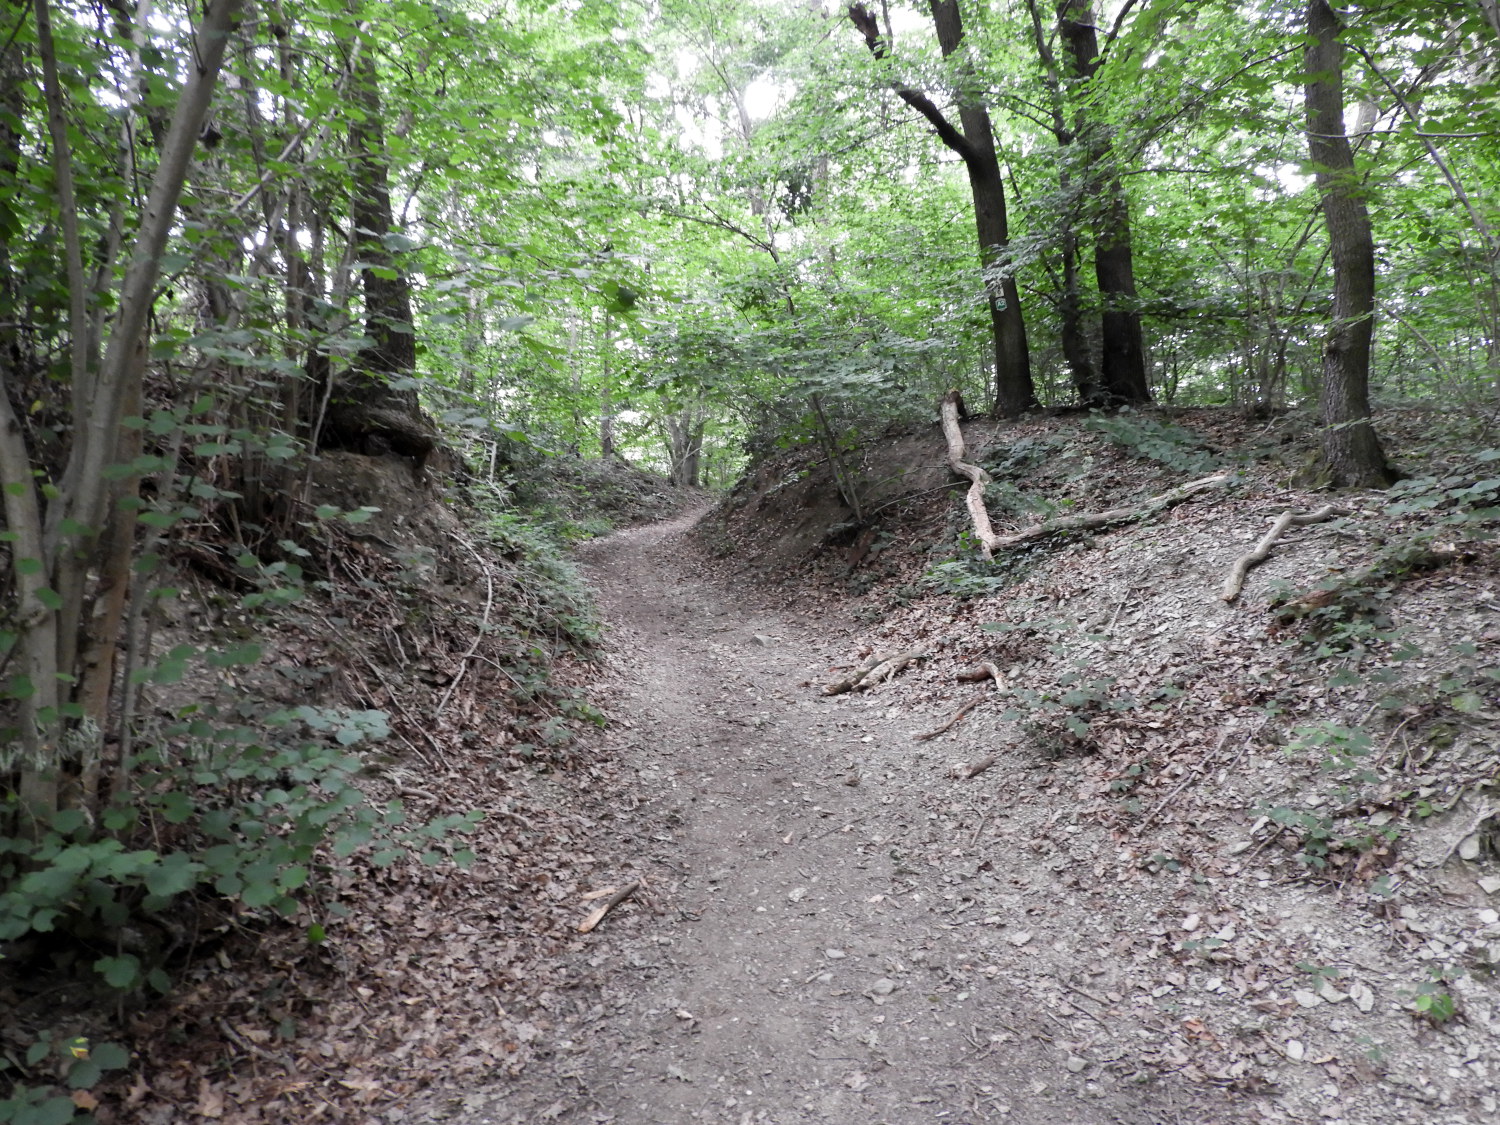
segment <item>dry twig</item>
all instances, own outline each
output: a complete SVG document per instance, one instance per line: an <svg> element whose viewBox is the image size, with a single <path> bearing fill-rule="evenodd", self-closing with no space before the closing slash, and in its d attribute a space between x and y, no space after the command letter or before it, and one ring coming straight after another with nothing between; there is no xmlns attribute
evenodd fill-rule
<svg viewBox="0 0 1500 1125"><path fill-rule="evenodd" d="M935 730L914 736L914 741L926 741L947 732L971 711L994 693L987 693L976 697L965 704L945 723ZM1005 687L1003 677L997 666L989 662L985 662L977 668L959 673L956 678L962 681L971 681L979 679L993 679L996 693Z"/></svg>
<svg viewBox="0 0 1500 1125"><path fill-rule="evenodd" d="M579 933L589 933L599 924L612 909L636 893L642 886L642 880L637 879L613 891L601 905L595 908L577 928Z"/></svg>

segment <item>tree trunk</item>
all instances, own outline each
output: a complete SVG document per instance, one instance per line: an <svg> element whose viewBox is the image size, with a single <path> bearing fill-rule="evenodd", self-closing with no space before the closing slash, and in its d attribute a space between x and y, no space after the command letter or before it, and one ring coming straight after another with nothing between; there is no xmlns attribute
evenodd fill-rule
<svg viewBox="0 0 1500 1125"><path fill-rule="evenodd" d="M417 369L410 280L404 271L390 195L389 171L376 60L372 45L361 36L349 47L354 57L350 94L352 123L349 137L352 179L351 214L356 257L361 269L365 334L372 342L359 353L352 368L335 379L319 444L376 455L390 450L423 464L438 442L435 429L422 412L412 377Z"/></svg>
<svg viewBox="0 0 1500 1125"><path fill-rule="evenodd" d="M599 403L598 432L601 459L608 460L617 456L614 427L616 412L612 390L612 319L607 311L604 315L601 352L601 377Z"/></svg>
<svg viewBox="0 0 1500 1125"><path fill-rule="evenodd" d="M973 198L981 258L987 273L998 268L1003 271L998 285L987 275L986 287L996 348L997 376L996 410L1004 416L1014 416L1037 405L1030 368L1028 344L1016 281L1005 260L1009 240L1006 198L988 113L972 94L960 93L959 108L960 124L971 151L963 155ZM931 10L942 56L947 60L962 50L964 34L957 0L931 0Z"/></svg>
<svg viewBox="0 0 1500 1125"><path fill-rule="evenodd" d="M1329 238L1334 275L1333 322L1324 346L1320 400L1324 455L1336 485L1385 488L1395 480L1371 423L1368 387L1375 295L1375 259L1370 220L1355 171L1351 148L1344 131L1341 25L1326 0L1309 0L1306 13L1308 40L1304 60L1309 149Z"/></svg>
<svg viewBox="0 0 1500 1125"><path fill-rule="evenodd" d="M700 483L700 467L705 421L701 409L689 407L684 409L679 415L668 416L666 420L669 442L670 480L680 487L697 487Z"/></svg>
<svg viewBox="0 0 1500 1125"><path fill-rule="evenodd" d="M1071 148L1076 139L1065 117L1062 84L1058 66L1043 29L1035 0L1028 0L1027 7L1031 20L1035 47L1043 67L1044 85L1049 93L1053 135L1063 157L1058 163L1061 194L1068 203L1060 209L1056 219L1062 268L1062 291L1058 301L1060 345L1080 404L1089 407L1106 405L1107 399L1093 361L1090 343L1085 329L1078 268L1080 250L1078 237L1074 178L1068 170Z"/></svg>
<svg viewBox="0 0 1500 1125"><path fill-rule="evenodd" d="M988 114L968 92L960 95L960 132L924 92L899 86L895 90L900 98L923 115L946 146L963 159L971 185L981 257L987 276L985 281L996 353L996 410L1004 416L1015 416L1036 405L1026 333L1016 283L1005 260L1008 243L1008 224L1004 187ZM963 31L957 0L931 0L931 9L942 53L946 59L962 49ZM874 15L861 4L851 4L846 12L875 58L885 59L889 41L883 37Z"/></svg>
<svg viewBox="0 0 1500 1125"><path fill-rule="evenodd" d="M1135 404L1151 401L1144 359L1144 342L1135 283L1128 202L1121 180L1114 170L1109 134L1101 123L1090 121L1080 97L1076 132L1085 146L1084 195L1094 201L1095 272L1102 305L1101 318L1102 339L1101 364L1104 394L1112 401ZM1097 73L1099 49L1091 0L1062 0L1058 5L1058 32L1067 45L1075 76L1085 87Z"/></svg>

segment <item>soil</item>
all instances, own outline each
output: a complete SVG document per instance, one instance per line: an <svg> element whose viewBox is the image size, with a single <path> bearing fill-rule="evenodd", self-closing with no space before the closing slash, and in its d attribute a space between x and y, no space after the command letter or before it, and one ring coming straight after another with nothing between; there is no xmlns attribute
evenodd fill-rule
<svg viewBox="0 0 1500 1125"><path fill-rule="evenodd" d="M622 680L608 754L622 762L620 805L636 810L637 834L619 842L618 881L644 876L648 890L583 941L566 968L577 998L553 1032L555 1055L515 1082L452 1096L430 1117L463 1122L869 1122L974 1121L1166 1123L1240 1120L1235 1101L1144 1070L1092 1011L1099 982L1037 973L1023 933L1028 908L1044 910L1053 873L1029 854L974 846L975 829L1012 819L1003 784L985 803L985 822L956 835L927 808L931 756L911 753L909 720L868 699L822 699L815 685L847 646L852 623L773 607L705 572L685 543L698 513L598 540L583 552L587 571L599 590ZM970 868L1014 926L1004 926L957 899L950 874L933 878L934 847L944 868Z"/></svg>
<svg viewBox="0 0 1500 1125"><path fill-rule="evenodd" d="M517 1075L490 1083L446 1083L387 1121L526 1122L1320 1122L1470 1125L1500 1110L1500 920L1493 844L1483 838L1497 773L1494 686L1477 688L1458 721L1438 703L1500 661L1494 551L1460 551L1435 570L1404 573L1383 585L1363 570L1402 529L1376 497L1342 496L1345 517L1288 535L1231 607L1216 598L1228 567L1286 507L1310 510L1329 498L1289 484L1297 443L1268 436L1273 455L1229 488L1138 524L1043 545L1011 568L950 570L946 587L924 579L962 514L944 492L936 433L871 444L860 456L869 480L903 480L886 519L853 526L819 464L763 463L720 508L605 538L581 553L610 627L609 675L596 688L612 722L586 750L608 775L585 883L601 891L640 877L646 888L569 945L553 968L566 983L531 1013L533 1057ZM1075 427L1049 422L972 428L992 469L1016 462L1034 488L1079 509L1111 507L1179 484L1187 468L1138 460ZM1321 655L1310 623L1276 617L1277 590L1350 580L1387 613L1347 654ZM915 648L929 657L871 692L826 696L822 688L868 655ZM988 688L955 678L983 658L1004 667L1005 684L940 737L917 742ZM1306 735L1373 729L1375 745L1342 760ZM1255 436L1219 416L1206 445L1247 447ZM1424 1015L1424 995L1453 1007Z"/></svg>

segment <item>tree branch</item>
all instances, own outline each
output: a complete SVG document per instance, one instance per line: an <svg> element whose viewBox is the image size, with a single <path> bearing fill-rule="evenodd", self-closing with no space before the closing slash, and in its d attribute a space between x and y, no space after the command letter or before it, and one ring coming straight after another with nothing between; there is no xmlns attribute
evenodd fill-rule
<svg viewBox="0 0 1500 1125"><path fill-rule="evenodd" d="M891 86L898 96L926 119L944 144L971 166L978 158L978 154L963 134L949 122L937 105L923 92L892 82ZM886 60L889 47L881 34L875 16L861 4L850 4L847 11L850 20L862 35L871 54L878 60Z"/></svg>

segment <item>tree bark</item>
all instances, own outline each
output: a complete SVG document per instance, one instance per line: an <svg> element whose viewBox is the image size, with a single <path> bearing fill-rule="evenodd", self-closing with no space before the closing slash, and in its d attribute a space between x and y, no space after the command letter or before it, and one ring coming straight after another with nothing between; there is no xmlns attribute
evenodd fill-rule
<svg viewBox="0 0 1500 1125"><path fill-rule="evenodd" d="M922 114L945 145L963 159L971 187L981 259L987 275L985 282L996 352L996 411L1005 416L1015 416L1036 406L1027 339L1017 285L1005 262L1009 237L1005 193L988 112L968 92L959 95L960 130L953 125L925 93L899 85L894 88L903 101ZM941 51L946 59L961 51L964 36L957 0L931 0L931 9ZM851 4L846 12L875 58L885 59L889 43L882 35L875 16L861 4ZM998 271L998 282L991 276Z"/></svg>
<svg viewBox="0 0 1500 1125"><path fill-rule="evenodd" d="M1101 365L1104 396L1116 403L1142 404L1151 401L1145 365L1143 334L1134 275L1129 209L1124 187L1115 169L1107 129L1099 122L1090 120L1080 99L1077 134L1085 147L1084 195L1094 200L1094 254L1095 274L1101 300ZM1060 0L1058 7L1059 34L1066 43L1075 76L1085 87L1096 75L1099 63L1098 41L1091 0Z"/></svg>
<svg viewBox="0 0 1500 1125"><path fill-rule="evenodd" d="M1308 39L1304 60L1308 142L1329 241L1334 274L1333 320L1323 351L1320 414L1323 427L1323 451L1335 485L1384 488L1395 480L1370 419L1368 386L1375 300L1375 259L1370 221L1343 124L1342 26L1326 0L1309 0L1306 11Z"/></svg>
<svg viewBox="0 0 1500 1125"><path fill-rule="evenodd" d="M371 343L360 352L352 369L335 379L319 444L375 455L389 450L416 459L419 468L438 443L435 429L423 414L412 379L417 367L410 280L402 266L402 255L394 246L399 235L392 210L382 104L374 49L371 43L357 38L349 50L357 52L350 85L351 119L349 140L352 177L351 215L356 257L359 263L364 300L364 329Z"/></svg>
<svg viewBox="0 0 1500 1125"><path fill-rule="evenodd" d="M1062 290L1058 300L1060 345L1080 404L1087 407L1102 406L1107 402L1092 356L1092 349L1085 329L1078 266L1080 253L1076 209L1070 204L1061 208L1056 218L1062 270ZM1028 0L1027 5L1032 24L1034 43L1044 70L1044 83L1049 95L1053 135L1063 157L1058 163L1058 182L1064 200L1074 198L1075 181L1068 169L1070 147L1076 140L1065 116L1062 84L1058 64L1045 35L1035 0Z"/></svg>

